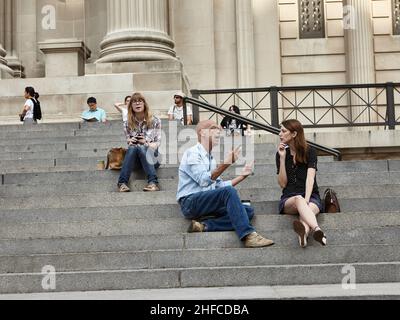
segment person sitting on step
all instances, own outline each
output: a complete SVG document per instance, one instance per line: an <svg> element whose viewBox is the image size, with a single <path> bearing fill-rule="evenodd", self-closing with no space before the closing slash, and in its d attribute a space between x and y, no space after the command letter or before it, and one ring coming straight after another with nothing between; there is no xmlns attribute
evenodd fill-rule
<svg viewBox="0 0 400 320"><path fill-rule="evenodd" d="M139 93L134 93L131 98L128 108L128 119L125 130L128 144L129 147L126 154L118 183L119 192L131 192L128 186L131 174L134 169L141 166L144 170L148 179L148 186L143 189L143 191L152 192L160 191L156 170L160 165L157 160L158 154L158 149L161 143L161 120L151 114L150 108L143 95Z"/></svg>
<svg viewBox="0 0 400 320"><path fill-rule="evenodd" d="M81 116L84 122L96 122L105 123L107 120L106 112L102 109L97 106L97 99L93 97L89 97L87 101L87 104L89 108L89 110L84 111Z"/></svg>
<svg viewBox="0 0 400 320"><path fill-rule="evenodd" d="M322 202L320 196L316 178L317 166L317 154L315 149L306 142L303 125L298 120L289 120L282 123L280 135L280 144L276 156L276 160L278 179L279 184L283 191L279 207L280 214L295 215L299 214L300 219L293 222L294 231L298 234L300 246L306 248L309 234L313 232L313 238L324 246L327 244L326 236L319 226L316 217L322 210Z"/></svg>
<svg viewBox="0 0 400 320"><path fill-rule="evenodd" d="M196 129L199 143L185 152L179 168L179 181L177 199L184 217L192 220L188 233L198 232L236 231L239 238L243 241L245 246L251 248L272 246L275 242L264 238L258 234L250 223L254 215L254 210L251 206L243 205L237 191L234 187L245 180L252 172L253 163L247 164L240 175L231 181L224 182L220 177L231 165L237 161L240 151L240 147L230 152L224 162L217 167L216 162L211 154L213 147L219 144L222 128L213 121L209 120L199 123Z"/></svg>
<svg viewBox="0 0 400 320"><path fill-rule="evenodd" d="M174 96L174 105L169 109L168 113L169 121L179 121L183 126L184 124L184 99L186 96L183 92L179 91ZM191 107L187 105L187 125L192 125L193 123L193 112Z"/></svg>
<svg viewBox="0 0 400 320"><path fill-rule="evenodd" d="M248 130L248 125L239 120L236 120L230 117L227 116L222 120L221 125L223 129L225 129L228 136L242 135L243 137L245 134L246 130ZM229 113L230 112L234 114L241 115L240 109L236 105L232 105L229 109Z"/></svg>
<svg viewBox="0 0 400 320"><path fill-rule="evenodd" d="M128 108L131 98L131 96L126 96L124 100L124 103L115 103L114 106L117 110L118 112L122 114L122 117L124 125L126 125L126 123L128 120Z"/></svg>

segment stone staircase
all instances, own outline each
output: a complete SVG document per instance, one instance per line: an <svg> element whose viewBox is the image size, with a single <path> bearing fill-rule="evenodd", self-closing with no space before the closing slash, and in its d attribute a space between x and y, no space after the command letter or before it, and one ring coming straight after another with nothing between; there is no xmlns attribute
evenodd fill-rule
<svg viewBox="0 0 400 320"><path fill-rule="evenodd" d="M142 173L134 173L131 185L133 192L128 194L117 194L116 185L119 172L97 170L98 161L105 160L108 149L125 145L121 122L112 122L103 126L73 123L65 124L48 124L27 128L20 126L0 126L0 294L48 292L42 288L42 267L51 265L56 269L56 292L222 287L325 285L340 285L346 274L342 273L344 266L351 265L355 268L357 284L386 283L400 282L400 161L391 160L346 162L336 162L330 157L320 158L318 180L322 193L328 186L337 190L344 213L320 215L319 220L328 237L329 244L325 249L312 241L307 249L300 249L291 225L294 218L277 215L278 200L282 192L277 185L276 170L274 162L276 147L270 144L256 144L255 149L256 166L255 174L238 187L242 198L251 200L256 210L255 226L260 233L275 240L276 246L263 249L244 249L234 233L187 234L188 221L183 219L175 199L178 165L168 164L158 170L162 192L148 194L141 191L146 184ZM171 141L179 146L189 145L187 141ZM235 168L231 168L224 177L233 177Z"/></svg>

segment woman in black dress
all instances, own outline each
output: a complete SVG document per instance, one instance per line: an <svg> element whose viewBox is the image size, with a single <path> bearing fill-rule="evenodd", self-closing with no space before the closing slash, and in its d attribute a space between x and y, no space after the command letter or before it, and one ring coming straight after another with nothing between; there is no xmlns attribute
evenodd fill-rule
<svg viewBox="0 0 400 320"><path fill-rule="evenodd" d="M282 123L280 135L280 145L276 157L276 161L278 172L278 180L279 184L283 190L283 194L280 203L280 214L295 215L299 214L300 218L294 222L293 227L299 238L300 247L306 247L309 234L312 232L315 240L326 247L327 241L326 236L319 226L316 217L322 211L322 202L320 196L316 178L317 166L317 154L315 149L308 145L305 139L303 126L298 120L289 120Z"/></svg>
<svg viewBox="0 0 400 320"><path fill-rule="evenodd" d="M236 120L230 117L226 116L222 121L221 123L221 127L226 130L228 130L230 134L234 134L235 130L241 130L243 137L245 132L248 128L247 124L246 124L239 120ZM234 114L241 115L240 109L236 105L232 105L229 109L230 112Z"/></svg>

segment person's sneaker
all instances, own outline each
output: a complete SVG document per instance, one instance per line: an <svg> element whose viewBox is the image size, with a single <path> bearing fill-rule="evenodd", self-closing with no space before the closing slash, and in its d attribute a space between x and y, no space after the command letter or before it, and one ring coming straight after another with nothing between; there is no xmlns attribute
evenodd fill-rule
<svg viewBox="0 0 400 320"><path fill-rule="evenodd" d="M160 187L156 184L152 183L154 184L149 184L148 186L143 189L143 191L148 192L156 192L160 191Z"/></svg>
<svg viewBox="0 0 400 320"><path fill-rule="evenodd" d="M189 225L188 233L200 233L205 231L205 225L199 222L193 220L191 223L190 227Z"/></svg>
<svg viewBox="0 0 400 320"><path fill-rule="evenodd" d="M120 184L118 185L119 191L119 192L123 193L130 192L130 188L125 184L123 183L124 184Z"/></svg>
<svg viewBox="0 0 400 320"><path fill-rule="evenodd" d="M248 248L256 248L267 247L273 245L274 245L274 241L267 239L258 234L259 233L254 232L246 237L245 242L245 247Z"/></svg>

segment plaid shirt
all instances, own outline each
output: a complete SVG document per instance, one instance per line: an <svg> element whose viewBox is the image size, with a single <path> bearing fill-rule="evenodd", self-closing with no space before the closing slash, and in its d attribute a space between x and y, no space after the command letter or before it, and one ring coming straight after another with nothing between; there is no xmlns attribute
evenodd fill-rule
<svg viewBox="0 0 400 320"><path fill-rule="evenodd" d="M129 126L129 125L128 121L125 125L125 132L127 140L129 140L136 137L140 134L143 134L147 143L157 143L159 148L161 144L161 121L158 117L153 116L151 128L148 128L146 120L142 122L140 122L135 119L136 123L136 127L133 131Z"/></svg>

